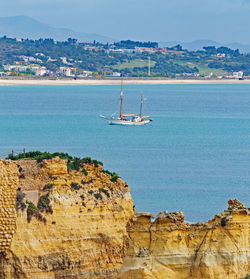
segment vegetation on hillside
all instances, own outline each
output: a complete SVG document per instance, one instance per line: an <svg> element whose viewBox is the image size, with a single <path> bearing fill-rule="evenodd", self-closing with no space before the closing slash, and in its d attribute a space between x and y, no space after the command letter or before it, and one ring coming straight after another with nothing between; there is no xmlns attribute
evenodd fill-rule
<svg viewBox="0 0 250 279"><path fill-rule="evenodd" d="M160 77L176 77L176 75L190 74L199 73L201 77L212 73L216 76L222 75L223 76L232 74L235 71L244 71L245 75L250 75L250 54L241 54L237 49L235 50L225 47L204 46L203 50L193 51L183 50L180 45L170 48L158 48L158 44L154 42L139 42L130 40L117 42L112 45L96 43L90 44L78 43L76 39L69 38L67 41L57 42L52 39L46 39L32 40L26 39L22 41L5 37L0 38L0 72L4 65L10 64L23 65L23 56L28 57L34 57L37 64L55 72L62 66L74 67L77 73L84 71L90 71L97 77L108 75L115 71L119 71L122 76L142 77L148 75L148 59L150 56L151 64L151 76ZM24 74L34 74L28 68ZM146 51L146 48L153 50L154 51ZM66 65L63 57L67 60ZM140 52L137 48L141 48Z"/></svg>

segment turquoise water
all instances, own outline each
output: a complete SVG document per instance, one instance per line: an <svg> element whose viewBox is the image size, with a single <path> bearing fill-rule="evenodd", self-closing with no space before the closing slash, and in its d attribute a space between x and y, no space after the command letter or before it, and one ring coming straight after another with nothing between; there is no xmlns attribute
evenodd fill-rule
<svg viewBox="0 0 250 279"><path fill-rule="evenodd" d="M249 206L250 172L250 85L125 85L125 113L139 111L140 92L143 91L146 100L144 108L146 114L152 115L154 121L148 125L140 127L109 126L105 120L98 118L99 114L110 115L119 110L119 86L18 86L0 87L0 153L7 152L25 147L27 150L60 151L83 157L90 156L103 162L105 168L118 173L130 186L137 211L150 211L155 214L163 210L182 210L189 221L205 221L226 208L228 199L237 198Z"/></svg>

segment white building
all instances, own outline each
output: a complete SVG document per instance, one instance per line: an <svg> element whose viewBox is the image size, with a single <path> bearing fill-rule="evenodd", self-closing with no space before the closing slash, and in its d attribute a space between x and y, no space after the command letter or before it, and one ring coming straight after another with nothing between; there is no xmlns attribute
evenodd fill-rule
<svg viewBox="0 0 250 279"><path fill-rule="evenodd" d="M36 76L44 76L47 72L46 68L44 67L40 68L34 70Z"/></svg>
<svg viewBox="0 0 250 279"><path fill-rule="evenodd" d="M60 67L59 72L65 76L70 77L74 76L76 71L76 70L75 68L65 67Z"/></svg>
<svg viewBox="0 0 250 279"><path fill-rule="evenodd" d="M62 63L67 64L68 64L67 59L66 57L60 57L60 58L62 61Z"/></svg>
<svg viewBox="0 0 250 279"><path fill-rule="evenodd" d="M233 78L240 79L238 78L243 78L243 74L245 74L241 71L237 72L233 72Z"/></svg>
<svg viewBox="0 0 250 279"><path fill-rule="evenodd" d="M4 65L4 70L9 71L14 71L22 73L25 73L28 69L32 70L35 74L37 76L41 76L45 75L47 71L46 67L45 67L30 65L25 66L21 65Z"/></svg>
<svg viewBox="0 0 250 279"><path fill-rule="evenodd" d="M115 77L120 77L121 75L121 73L119 72L113 72L112 76Z"/></svg>
<svg viewBox="0 0 250 279"><path fill-rule="evenodd" d="M3 67L5 71L9 71L13 70L16 66L17 65L12 65L6 64L8 65L3 65Z"/></svg>

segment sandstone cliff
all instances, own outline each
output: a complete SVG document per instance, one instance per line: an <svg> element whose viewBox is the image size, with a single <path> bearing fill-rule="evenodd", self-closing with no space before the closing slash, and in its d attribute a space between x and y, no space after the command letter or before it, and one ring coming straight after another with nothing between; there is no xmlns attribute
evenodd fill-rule
<svg viewBox="0 0 250 279"><path fill-rule="evenodd" d="M249 266L250 259L249 234L250 214L248 209L242 204L236 200L230 201L228 210L220 214L216 215L214 219L206 223L189 224L184 222L184 214L180 212L169 213L165 212L159 214L153 222L151 213L135 213L128 185L114 174L102 170L102 166L97 162L87 161L79 167L78 162L73 167L65 160L55 158L48 160L20 160L16 161L0 160L0 279L23 279L96 278L147 279L151 278L166 279L182 279L195 278L220 279L231 278L240 279L250 273Z"/></svg>
<svg viewBox="0 0 250 279"><path fill-rule="evenodd" d="M215 218L207 223L189 224L184 222L184 216L182 212L169 213L165 212L159 214L154 222L151 222L152 215L148 213L137 213L137 220L132 226L128 228L130 239L130 245L121 272L120 278L133 279L131 278L143 279L155 278L162 279L186 279L190 278L199 279L229 279L244 278L250 271L249 265L250 263L250 237L249 233L250 213L248 209L236 200L229 202L229 209L224 212L215 216Z"/></svg>
<svg viewBox="0 0 250 279"><path fill-rule="evenodd" d="M127 184L118 178L115 182L110 181L111 175L101 172L102 167L91 164L85 164L85 174L81 171L68 171L66 161L56 158L38 163L34 160L0 161L0 275L0 279L30 278L115 278L122 265L128 242L128 237L126 229L134 214L133 204ZM16 213L16 195L18 200Z"/></svg>

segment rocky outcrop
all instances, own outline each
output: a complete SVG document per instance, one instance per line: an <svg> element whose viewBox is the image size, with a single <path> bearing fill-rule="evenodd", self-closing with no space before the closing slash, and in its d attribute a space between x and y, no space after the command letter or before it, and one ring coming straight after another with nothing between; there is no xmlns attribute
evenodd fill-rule
<svg viewBox="0 0 250 279"><path fill-rule="evenodd" d="M120 278L127 279L133 278L142 279L156 278L163 279L180 279L197 278L218 279L243 278L250 272L249 267L250 257L249 236L250 212L243 204L236 200L229 202L229 208L224 213L216 215L214 219L206 223L189 224L184 222L184 214L180 212L169 213L165 212L160 213L154 222L151 222L151 214L138 213L136 222L128 228L130 239L130 245L121 271Z"/></svg>
<svg viewBox="0 0 250 279"><path fill-rule="evenodd" d="M47 160L20 160L16 161L0 160L0 279L24 279L95 278L146 279L150 278L167 279L186 279L190 278L221 279L229 278L240 279L250 273L249 266L250 251L249 244L249 233L250 215L249 211L243 204L236 200L230 200L228 209L224 212L215 216L213 220L206 223L189 224L184 222L184 214L180 212L161 212L153 222L151 213L135 213L128 185L115 174L102 170L102 166L96 161L87 160L79 165L79 161L69 162L57 158Z"/></svg>
<svg viewBox="0 0 250 279"><path fill-rule="evenodd" d="M16 165L6 161L0 161L0 254L10 248L12 238L15 232L16 226L16 192L18 185L18 170Z"/></svg>
<svg viewBox="0 0 250 279"><path fill-rule="evenodd" d="M0 240L0 279L29 278L115 278L122 265L128 242L128 237L126 229L134 215L133 202L130 195L130 191L125 182L118 178L117 181L112 182L109 174L103 173L101 165L85 164L85 171L68 171L66 161L57 158L39 163L33 160L21 160L16 162L6 161L0 161L0 199L1 205L0 222L5 225L0 227L0 235L4 236ZM15 204L16 196L18 196L17 213Z"/></svg>

